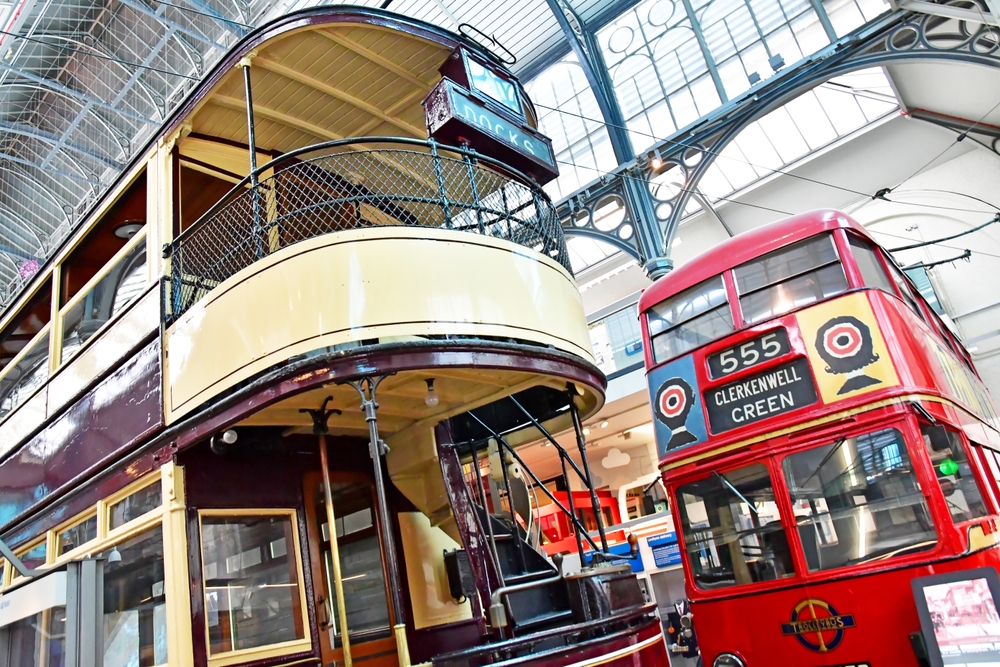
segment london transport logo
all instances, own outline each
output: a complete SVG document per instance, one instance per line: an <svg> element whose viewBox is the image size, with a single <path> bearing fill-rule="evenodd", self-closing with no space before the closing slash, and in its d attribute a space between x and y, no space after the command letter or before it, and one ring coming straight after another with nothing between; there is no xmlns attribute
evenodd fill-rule
<svg viewBox="0 0 1000 667"><path fill-rule="evenodd" d="M781 625L783 635L793 635L807 649L817 652L824 653L837 648L844 638L845 630L856 626L854 617L850 614L840 615L832 605L825 601L817 599L805 599L793 609L790 622Z"/></svg>

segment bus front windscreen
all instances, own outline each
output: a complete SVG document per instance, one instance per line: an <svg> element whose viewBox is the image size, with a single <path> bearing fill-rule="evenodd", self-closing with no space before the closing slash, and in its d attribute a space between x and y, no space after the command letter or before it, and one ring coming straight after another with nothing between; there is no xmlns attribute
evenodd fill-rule
<svg viewBox="0 0 1000 667"><path fill-rule="evenodd" d="M856 437L846 438L789 455L783 460L783 470L791 498L798 533L810 573L931 549L936 543L936 534L929 510L918 483L902 432L893 428L887 428Z"/></svg>
<svg viewBox="0 0 1000 667"><path fill-rule="evenodd" d="M781 521L771 478L766 466L758 463L722 473L717 472L704 479L680 486L676 495L688 557L695 585L706 590L773 580L794 575L791 553Z"/></svg>

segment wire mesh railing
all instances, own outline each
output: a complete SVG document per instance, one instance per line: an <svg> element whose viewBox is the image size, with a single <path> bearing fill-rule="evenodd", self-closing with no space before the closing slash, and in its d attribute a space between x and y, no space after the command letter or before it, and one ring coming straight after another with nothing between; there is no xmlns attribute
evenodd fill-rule
<svg viewBox="0 0 1000 667"><path fill-rule="evenodd" d="M509 241L542 253L570 270L565 238L555 208L542 190L512 169L476 153L415 139L371 137L318 144L289 153L263 166L234 187L222 200L163 249L171 263L163 292L163 319L168 326L224 280L242 269L289 245L338 231L395 226L445 229L473 233Z"/></svg>

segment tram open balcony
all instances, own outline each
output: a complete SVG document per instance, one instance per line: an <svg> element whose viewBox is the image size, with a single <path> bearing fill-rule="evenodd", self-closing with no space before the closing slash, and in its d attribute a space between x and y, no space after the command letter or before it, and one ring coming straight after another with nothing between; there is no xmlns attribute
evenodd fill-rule
<svg viewBox="0 0 1000 667"><path fill-rule="evenodd" d="M551 347L591 360L590 344L579 295L570 271L564 236L552 203L536 184L507 166L473 152L416 139L373 137L323 143L293 151L257 169L164 249L170 265L163 292L168 414L177 415L274 365L317 350L342 349L376 342L429 341L459 337L522 342Z"/></svg>

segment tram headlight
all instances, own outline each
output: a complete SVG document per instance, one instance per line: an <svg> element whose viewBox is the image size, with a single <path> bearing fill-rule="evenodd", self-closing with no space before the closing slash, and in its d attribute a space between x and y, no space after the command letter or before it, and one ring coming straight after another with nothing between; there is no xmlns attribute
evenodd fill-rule
<svg viewBox="0 0 1000 667"><path fill-rule="evenodd" d="M716 657L712 664L715 667L746 667L746 663L741 658L734 654L730 653L722 653Z"/></svg>

